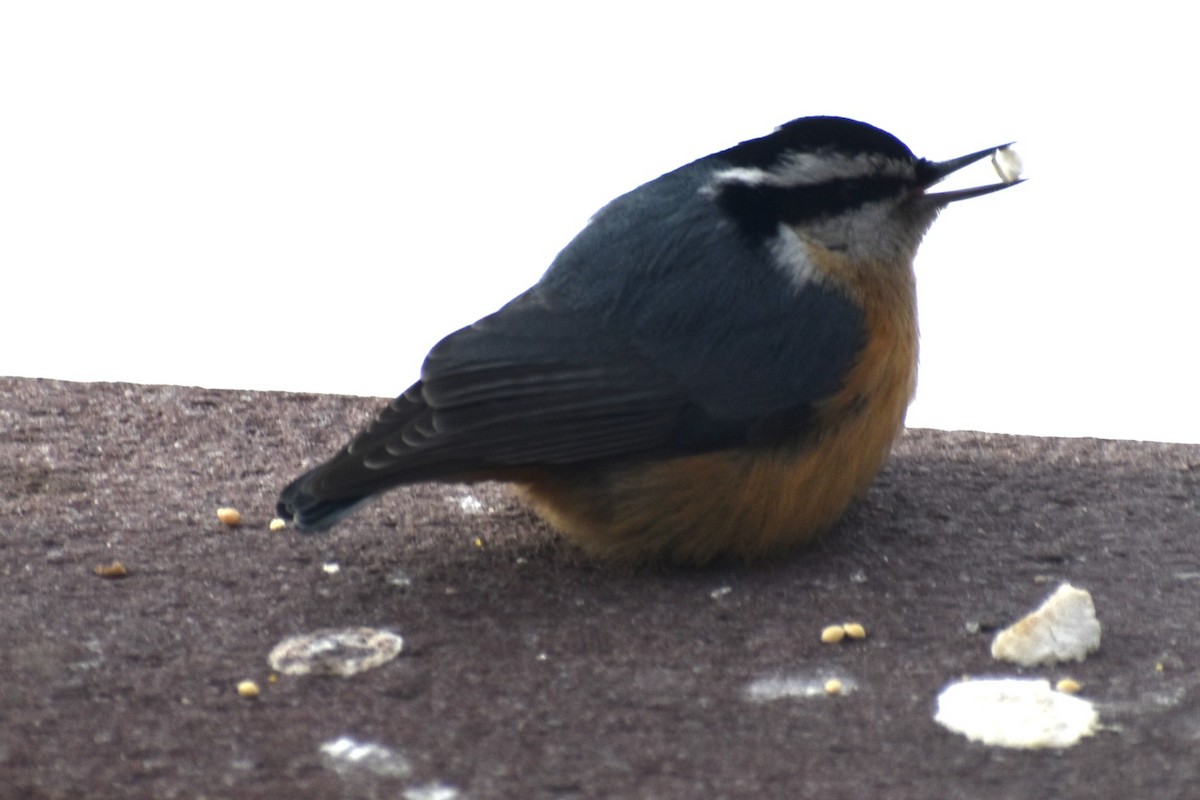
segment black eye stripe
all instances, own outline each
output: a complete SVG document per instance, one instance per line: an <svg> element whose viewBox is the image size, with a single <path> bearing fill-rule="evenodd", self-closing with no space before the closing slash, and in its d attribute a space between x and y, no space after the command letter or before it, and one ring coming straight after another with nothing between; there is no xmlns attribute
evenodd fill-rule
<svg viewBox="0 0 1200 800"><path fill-rule="evenodd" d="M898 197L912 182L892 176L872 176L861 178L842 178L809 185L784 186L736 181L723 182L716 187L715 200L722 211L736 222L743 232L753 237L772 236L780 223L793 224L837 216L871 202Z"/></svg>

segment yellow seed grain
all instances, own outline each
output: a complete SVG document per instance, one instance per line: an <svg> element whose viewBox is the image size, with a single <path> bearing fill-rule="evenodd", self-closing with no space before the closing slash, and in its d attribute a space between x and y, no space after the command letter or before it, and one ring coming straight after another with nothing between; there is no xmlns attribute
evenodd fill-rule
<svg viewBox="0 0 1200 800"><path fill-rule="evenodd" d="M245 680L237 683L237 692L239 696L246 698L257 698L260 694L260 688L256 682L249 680Z"/></svg>
<svg viewBox="0 0 1200 800"><path fill-rule="evenodd" d="M840 625L831 625L826 627L821 631L820 638L823 643L831 644L842 641L846 634L844 627Z"/></svg>
<svg viewBox="0 0 1200 800"><path fill-rule="evenodd" d="M241 516L237 509L229 507L223 507L217 509L216 513L219 521L228 526L235 527L241 523Z"/></svg>
<svg viewBox="0 0 1200 800"><path fill-rule="evenodd" d="M854 622L846 623L842 626L847 637L851 639L858 640L864 639L867 634L865 628L862 624Z"/></svg>
<svg viewBox="0 0 1200 800"><path fill-rule="evenodd" d="M110 564L96 566L93 570L95 574L101 577L113 579L122 578L128 576L128 571L120 561L114 561Z"/></svg>

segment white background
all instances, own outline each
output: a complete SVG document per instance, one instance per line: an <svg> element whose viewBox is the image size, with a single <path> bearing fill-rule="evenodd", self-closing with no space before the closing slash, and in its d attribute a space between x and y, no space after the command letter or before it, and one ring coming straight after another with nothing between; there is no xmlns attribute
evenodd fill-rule
<svg viewBox="0 0 1200 800"><path fill-rule="evenodd" d="M211 2L4 3L0 8L0 374L392 396L416 377L424 352L443 335L487 313L533 282L586 219L607 200L671 168L806 114L837 114L869 121L901 137L918 154L939 160L1016 139L1029 182L949 209L934 226L918 258L923 345L920 389L908 421L917 426L1200 442L1195 350L1200 271L1196 250L1198 157L1195 83L1200 70L1190 13L1179 2L1102 5L921 3L569 3Z"/></svg>

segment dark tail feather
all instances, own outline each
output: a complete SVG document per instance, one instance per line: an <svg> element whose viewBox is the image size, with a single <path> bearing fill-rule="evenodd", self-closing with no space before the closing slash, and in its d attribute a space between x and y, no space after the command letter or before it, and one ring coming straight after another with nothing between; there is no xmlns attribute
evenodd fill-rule
<svg viewBox="0 0 1200 800"><path fill-rule="evenodd" d="M276 508L278 516L292 523L298 530L308 533L328 530L371 498L370 494L345 497L324 498L313 488L314 480L324 467L318 467L293 480L281 493Z"/></svg>

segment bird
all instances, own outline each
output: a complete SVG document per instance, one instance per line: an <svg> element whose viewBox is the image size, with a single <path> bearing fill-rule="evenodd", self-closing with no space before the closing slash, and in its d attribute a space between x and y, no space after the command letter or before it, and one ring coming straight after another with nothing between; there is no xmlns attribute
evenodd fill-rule
<svg viewBox="0 0 1200 800"><path fill-rule="evenodd" d="M830 529L873 480L901 431L917 383L918 333L914 256L931 223L949 204L995 192L1022 181L1002 172L1000 182L947 191L930 191L945 177L1010 145L1001 145L940 162L919 158L894 135L865 123L837 116L796 118L769 133L693 161L614 199L594 215L533 286L490 315L445 337L428 352L418 379L329 460L297 477L281 493L276 512L302 532L324 531L382 492L413 483L499 481L512 485L533 511L592 556L612 562L702 564L718 559L755 559L790 551Z"/></svg>

